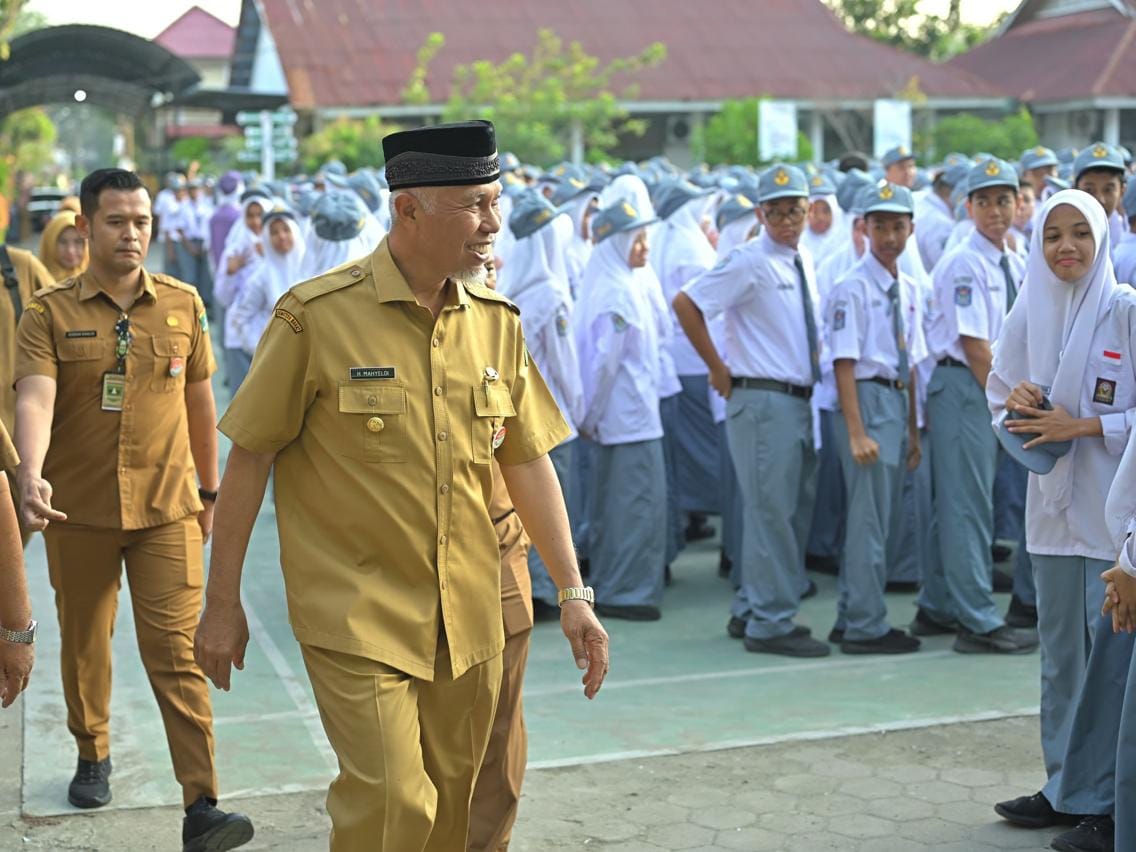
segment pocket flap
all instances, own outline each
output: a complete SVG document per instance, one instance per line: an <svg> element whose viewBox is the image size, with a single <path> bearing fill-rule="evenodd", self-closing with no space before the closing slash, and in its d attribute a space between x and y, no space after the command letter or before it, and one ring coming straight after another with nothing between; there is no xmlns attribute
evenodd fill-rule
<svg viewBox="0 0 1136 852"><path fill-rule="evenodd" d="M339 389L339 411L343 413L359 413L403 414L407 411L406 391L404 387L386 384L380 385L340 384Z"/></svg>
<svg viewBox="0 0 1136 852"><path fill-rule="evenodd" d="M103 355L105 348L104 342L100 340L66 340L58 343L57 356L60 361L69 362L86 361L98 359Z"/></svg>
<svg viewBox="0 0 1136 852"><path fill-rule="evenodd" d="M474 407L476 415L482 417L512 417L516 414L508 388L502 385L488 385L473 386Z"/></svg>
<svg viewBox="0 0 1136 852"><path fill-rule="evenodd" d="M191 338L187 335L164 335L152 337L153 349L156 355L165 357L178 356L188 356L191 348L190 344Z"/></svg>

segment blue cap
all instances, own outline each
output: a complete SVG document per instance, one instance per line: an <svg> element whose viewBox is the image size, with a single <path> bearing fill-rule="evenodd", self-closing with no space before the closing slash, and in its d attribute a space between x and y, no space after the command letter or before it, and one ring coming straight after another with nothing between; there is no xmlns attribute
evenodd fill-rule
<svg viewBox="0 0 1136 852"><path fill-rule="evenodd" d="M1002 446L1010 456L1031 471L1039 475L1044 475L1052 471L1058 459L1068 453L1072 447L1072 441L1067 441L1042 444L1026 450L1024 444L1036 438L1036 434L1016 434L1009 431L1005 425L1012 420L1024 420L1033 419L1017 412L1008 412L1005 419L996 434ZM1044 397L1039 408L1047 411L1053 409L1052 403Z"/></svg>
<svg viewBox="0 0 1136 852"><path fill-rule="evenodd" d="M1132 164L1133 159L1133 155L1130 149L1122 145L1117 146L1117 147L1120 154L1126 165Z"/></svg>
<svg viewBox="0 0 1136 852"><path fill-rule="evenodd" d="M775 164L761 174L758 184L759 201L762 203L783 198L808 198L809 194L808 180L802 171L791 165Z"/></svg>
<svg viewBox="0 0 1136 852"><path fill-rule="evenodd" d="M528 187L524 180L515 172L505 172L503 171L500 176L500 181L503 188L503 195L510 197L514 197L524 192Z"/></svg>
<svg viewBox="0 0 1136 852"><path fill-rule="evenodd" d="M969 166L971 162L971 158L965 154L958 152L951 152L944 157L942 164L944 171L952 167L965 164Z"/></svg>
<svg viewBox="0 0 1136 852"><path fill-rule="evenodd" d="M1059 164L1072 164L1074 161L1078 153L1078 149L1071 147L1066 147L1057 151L1057 157Z"/></svg>
<svg viewBox="0 0 1136 852"><path fill-rule="evenodd" d="M1122 204L1126 218L1136 217L1136 180L1129 180L1123 197Z"/></svg>
<svg viewBox="0 0 1136 852"><path fill-rule="evenodd" d="M1071 181L1058 175L1046 175L1044 181L1049 188L1055 192L1072 188Z"/></svg>
<svg viewBox="0 0 1136 852"><path fill-rule="evenodd" d="M716 228L720 231L729 224L745 216L754 217L756 204L744 194L736 193L724 201L719 208L715 220Z"/></svg>
<svg viewBox="0 0 1136 852"><path fill-rule="evenodd" d="M319 170L321 174L333 174L346 176L348 171L344 163L336 159L332 159L325 163Z"/></svg>
<svg viewBox="0 0 1136 852"><path fill-rule="evenodd" d="M837 191L835 183L824 173L819 172L809 177L809 195L811 199L820 196L835 195Z"/></svg>
<svg viewBox="0 0 1136 852"><path fill-rule="evenodd" d="M591 229L594 241L597 245L616 233L642 228L659 220L652 218L646 218L629 200L620 200L596 214L592 220Z"/></svg>
<svg viewBox="0 0 1136 852"><path fill-rule="evenodd" d="M1103 142L1097 142L1081 150L1075 159L1073 169L1075 182L1086 171L1093 169L1103 169L1117 171L1122 173L1126 172L1123 156L1116 147Z"/></svg>
<svg viewBox="0 0 1136 852"><path fill-rule="evenodd" d="M856 205L860 195L866 188L875 187L875 182L867 173L857 169L852 169L847 173L843 182L837 192L837 200L841 208L848 213L862 212L863 208Z"/></svg>
<svg viewBox="0 0 1136 852"><path fill-rule="evenodd" d="M919 167L916 171L916 177L912 189L915 191L921 191L932 185L932 177L931 172L927 169Z"/></svg>
<svg viewBox="0 0 1136 852"><path fill-rule="evenodd" d="M884 183L876 187L872 187L870 193L866 191L862 199L864 216L870 213L899 213L914 216L914 201L911 189L890 183Z"/></svg>
<svg viewBox="0 0 1136 852"><path fill-rule="evenodd" d="M969 170L967 181L967 191L968 195L980 190L991 187L1007 186L1017 190L1020 184L1020 180L1016 170L1012 165L1003 160L996 158L989 158L980 162Z"/></svg>
<svg viewBox="0 0 1136 852"><path fill-rule="evenodd" d="M534 234L554 219L561 212L542 194L533 190L528 190L517 198L514 208L509 218L508 224L515 238L519 240Z"/></svg>
<svg viewBox="0 0 1136 852"><path fill-rule="evenodd" d="M501 172L512 172L520 168L521 163L518 157L512 152L507 151L500 154L499 159L499 167Z"/></svg>
<svg viewBox="0 0 1136 852"><path fill-rule="evenodd" d="M357 171L349 177L347 182L350 188L356 192L364 202L370 212L374 212L378 210L381 203L381 187L373 175L365 171Z"/></svg>
<svg viewBox="0 0 1136 852"><path fill-rule="evenodd" d="M907 160L911 160L915 159L915 155L907 146L899 145L885 152L881 160L881 164L885 169L893 165Z"/></svg>
<svg viewBox="0 0 1136 852"><path fill-rule="evenodd" d="M306 217L310 216L315 204L322 195L314 189L306 188L293 193L293 205L296 211L302 216Z"/></svg>
<svg viewBox="0 0 1136 852"><path fill-rule="evenodd" d="M321 196L313 207L311 219L313 229L317 236L328 241L339 242L350 240L361 233L366 223L367 212L360 197L353 192L333 190Z"/></svg>
<svg viewBox="0 0 1136 852"><path fill-rule="evenodd" d="M1020 162L1023 171L1028 171L1035 168L1050 167L1059 165L1056 153L1050 149L1040 145L1023 152Z"/></svg>
<svg viewBox="0 0 1136 852"><path fill-rule="evenodd" d="M952 189L958 187L965 185L972 166L970 160L966 160L947 167L940 176L943 182Z"/></svg>
<svg viewBox="0 0 1136 852"><path fill-rule="evenodd" d="M558 207L589 191L589 181L588 176L580 167L571 166L559 178L557 183L552 188L551 202Z"/></svg>
<svg viewBox="0 0 1136 852"><path fill-rule="evenodd" d="M676 212L689 201L709 195L712 190L699 187L682 178L668 178L658 186L652 198L652 202L659 218L665 220Z"/></svg>
<svg viewBox="0 0 1136 852"><path fill-rule="evenodd" d="M320 175L328 187L343 190L353 190L346 174L342 174L338 172L321 172Z"/></svg>

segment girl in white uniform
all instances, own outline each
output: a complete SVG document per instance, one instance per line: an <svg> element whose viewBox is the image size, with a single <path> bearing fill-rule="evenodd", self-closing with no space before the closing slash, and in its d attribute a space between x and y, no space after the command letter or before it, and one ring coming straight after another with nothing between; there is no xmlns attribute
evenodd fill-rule
<svg viewBox="0 0 1136 852"><path fill-rule="evenodd" d="M240 346L251 359L278 300L286 291L301 280L300 270L305 251L305 244L294 214L289 210L273 210L264 218L263 227L268 239L263 261L247 281L238 299L231 308L229 314L236 336L233 343Z"/></svg>

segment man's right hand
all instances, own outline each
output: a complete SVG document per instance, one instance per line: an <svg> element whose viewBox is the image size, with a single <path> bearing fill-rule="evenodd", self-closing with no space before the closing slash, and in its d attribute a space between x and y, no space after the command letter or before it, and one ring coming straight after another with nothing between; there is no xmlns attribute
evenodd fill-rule
<svg viewBox="0 0 1136 852"><path fill-rule="evenodd" d="M51 504L53 489L49 482L41 477L21 473L18 478L20 497L20 520L24 528L31 531L43 531L51 521L67 521L67 515L53 508Z"/></svg>
<svg viewBox="0 0 1136 852"><path fill-rule="evenodd" d="M197 665L216 687L225 691L230 690L231 667L235 666L239 671L244 669L244 657L249 638L247 622L243 608L239 600L231 604L211 604L207 602L195 634L194 645L194 655Z"/></svg>
<svg viewBox="0 0 1136 852"><path fill-rule="evenodd" d="M732 390L732 376L727 366L723 363L720 367L711 368L709 372L709 380L711 385L718 394L727 400L730 398Z"/></svg>

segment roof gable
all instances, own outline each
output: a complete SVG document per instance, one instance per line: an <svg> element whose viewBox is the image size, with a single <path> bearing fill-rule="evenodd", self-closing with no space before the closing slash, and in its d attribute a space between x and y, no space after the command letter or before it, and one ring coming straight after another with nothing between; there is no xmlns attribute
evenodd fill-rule
<svg viewBox="0 0 1136 852"><path fill-rule="evenodd" d="M199 59L227 59L232 53L236 30L213 15L198 6L193 6L168 26L159 34L153 40L174 54L184 58Z"/></svg>
<svg viewBox="0 0 1136 852"><path fill-rule="evenodd" d="M576 0L571 4L548 0L483 0L474 15L460 0L389 0L382 3L348 0L258 0L282 61L294 107L303 108L397 104L416 62L416 53L431 32L442 31L447 42L431 66L427 83L434 102L446 101L454 66L484 59L499 60L536 46L538 30L548 28L566 41L574 40L603 61L634 54L658 40L667 46L667 60L638 76L640 101L705 101L761 95L830 101L894 97L916 77L923 92L933 97L1001 97L999 89L959 69L938 65L846 30L819 0L715 0L712 8L682 0Z"/></svg>

